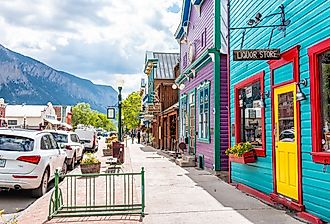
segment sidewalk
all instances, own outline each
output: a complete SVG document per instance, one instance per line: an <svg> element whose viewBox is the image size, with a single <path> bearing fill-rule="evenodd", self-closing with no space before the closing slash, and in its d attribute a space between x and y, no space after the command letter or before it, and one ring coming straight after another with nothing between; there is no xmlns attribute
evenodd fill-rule
<svg viewBox="0 0 330 224"><path fill-rule="evenodd" d="M19 224L63 223L78 224L84 223L93 224L127 223L134 224L141 223L150 224L184 224L205 223L209 224L218 223L232 224L263 223L302 223L287 214L282 210L278 210L262 203L262 202L239 191L232 186L220 180L206 171L190 168L184 169L176 165L167 158L158 154L156 150L146 149L142 145L129 143L125 151L125 163L123 168L125 172L139 172L142 166L145 167L146 216L139 222L140 216L112 216L65 218L57 218L47 221L50 192L38 200L21 214L19 218ZM102 168L104 171L105 165L106 157L102 157L102 150L99 150L97 154L102 163ZM141 183L136 179L135 184L136 192L140 191ZM72 172L76 173L80 171L78 167ZM85 187L81 185L77 187L81 190ZM97 194L102 196L102 190ZM64 185L65 181L60 184Z"/></svg>
<svg viewBox="0 0 330 224"><path fill-rule="evenodd" d="M106 216L84 217L56 218L49 221L47 220L48 216L48 210L49 202L52 190L41 198L40 198L28 208L22 212L22 213L18 218L19 224L40 224L45 223L49 224L58 223L68 223L72 224L89 223L87 224L124 223L140 223L140 216ZM97 201L102 204L104 200L105 191L104 182L104 178L98 177L96 180L97 191L96 194ZM86 184L84 179L78 180L76 185L77 193L77 204L85 201L85 186ZM98 151L96 155L101 162L101 173L105 172L106 168L106 161L108 157L104 157L102 151L103 147L106 147L104 142L101 142ZM122 165L123 172L131 172L130 157L128 152L125 152L125 164ZM59 184L62 190L64 200L66 200L66 182L68 180L67 178ZM78 167L69 174L76 174L80 173L80 168ZM116 184L121 185L123 184L119 181L117 181ZM121 192L117 190L116 194L121 194Z"/></svg>
<svg viewBox="0 0 330 224"><path fill-rule="evenodd" d="M203 223L224 223L228 224L233 223L237 224L250 223L302 223L285 213L283 210L278 210L267 205L254 198L247 195L241 192L234 187L220 180L206 171L190 168L184 169L169 161L169 159L150 150L141 151L141 145L133 144L129 144L129 148L133 170L137 170L144 165L146 172L146 217L143 219L143 223L149 224L188 223L186 224Z"/></svg>

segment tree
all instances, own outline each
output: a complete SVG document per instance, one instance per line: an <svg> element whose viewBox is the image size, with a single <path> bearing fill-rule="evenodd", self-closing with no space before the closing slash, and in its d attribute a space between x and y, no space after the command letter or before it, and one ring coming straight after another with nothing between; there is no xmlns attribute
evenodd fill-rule
<svg viewBox="0 0 330 224"><path fill-rule="evenodd" d="M78 124L90 125L95 127L98 128L102 128L109 131L113 131L116 130L116 127L111 120L109 120L105 114L97 112L97 111L91 109L90 105L86 103L78 103L77 105L72 108L72 124L74 128L76 128Z"/></svg>
<svg viewBox="0 0 330 224"><path fill-rule="evenodd" d="M123 121L123 125L126 129L127 130L133 129L139 126L140 124L139 113L140 115L141 109L141 99L142 101L140 94L137 92L132 92L122 103L122 113L124 117Z"/></svg>

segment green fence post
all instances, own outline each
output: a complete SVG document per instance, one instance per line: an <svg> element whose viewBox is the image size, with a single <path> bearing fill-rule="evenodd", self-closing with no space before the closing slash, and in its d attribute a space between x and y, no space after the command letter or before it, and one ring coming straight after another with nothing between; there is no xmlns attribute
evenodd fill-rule
<svg viewBox="0 0 330 224"><path fill-rule="evenodd" d="M55 210L57 213L59 206L59 191L58 189L59 185L58 187L59 183L59 173L57 169L56 168L55 174L55 178L54 183L55 181L55 187L54 185L55 189Z"/></svg>
<svg viewBox="0 0 330 224"><path fill-rule="evenodd" d="M145 200L145 183L144 176L145 170L144 172L144 167L142 167L141 172L141 191L142 197L141 201L142 199L141 205L142 203L142 208L141 215L144 216Z"/></svg>

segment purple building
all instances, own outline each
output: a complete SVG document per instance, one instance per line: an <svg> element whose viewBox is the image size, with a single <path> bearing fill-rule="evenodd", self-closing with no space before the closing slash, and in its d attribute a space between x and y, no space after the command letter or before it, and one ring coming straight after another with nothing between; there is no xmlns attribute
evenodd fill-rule
<svg viewBox="0 0 330 224"><path fill-rule="evenodd" d="M175 81L180 90L180 122L179 141L187 144L187 151L197 159L199 168L204 168L204 167L218 171L228 169L228 159L224 152L228 147L228 87L227 64L227 35L228 31L227 8L227 1L215 0L183 0L183 4L180 24L174 36L180 44L180 75Z"/></svg>

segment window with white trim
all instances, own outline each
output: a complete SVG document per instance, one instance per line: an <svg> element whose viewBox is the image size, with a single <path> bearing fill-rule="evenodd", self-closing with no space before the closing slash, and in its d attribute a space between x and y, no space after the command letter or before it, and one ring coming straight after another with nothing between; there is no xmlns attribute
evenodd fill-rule
<svg viewBox="0 0 330 224"><path fill-rule="evenodd" d="M204 140L208 141L209 139L210 131L210 82L208 81L201 84L198 88L198 113L199 117L198 122L198 139L200 140Z"/></svg>

